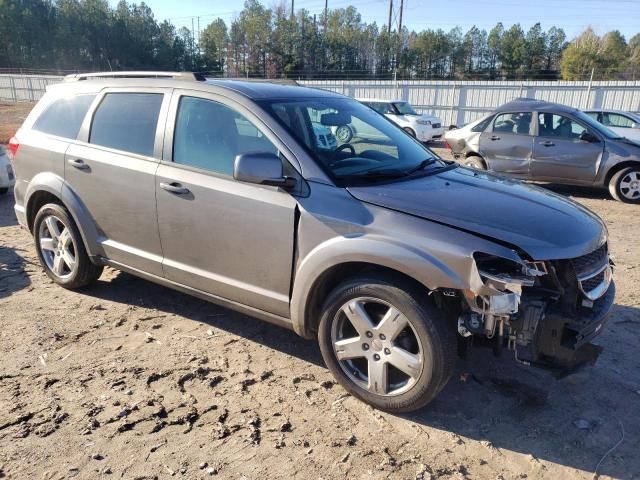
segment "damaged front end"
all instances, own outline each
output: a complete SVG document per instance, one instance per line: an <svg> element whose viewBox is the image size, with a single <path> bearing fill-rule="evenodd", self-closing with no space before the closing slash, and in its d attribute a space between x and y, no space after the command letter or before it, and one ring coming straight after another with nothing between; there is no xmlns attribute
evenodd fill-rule
<svg viewBox="0 0 640 480"><path fill-rule="evenodd" d="M474 253L475 271L472 275L480 280L473 288L463 292L465 301L458 319L458 331L461 336L471 340L478 337L492 340L494 348L499 351L505 346L514 353L516 360L527 365L533 365L552 369L559 375L566 374L587 363L595 363L602 349L589 342L600 333L614 301L615 287L612 277L613 264L610 259L606 242L601 247L586 255L574 259L530 262L503 258L478 252Z"/></svg>

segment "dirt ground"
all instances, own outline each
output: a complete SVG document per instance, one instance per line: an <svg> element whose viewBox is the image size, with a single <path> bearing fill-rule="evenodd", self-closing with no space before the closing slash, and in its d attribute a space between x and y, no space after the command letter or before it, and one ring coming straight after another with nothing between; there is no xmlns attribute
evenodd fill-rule
<svg viewBox="0 0 640 480"><path fill-rule="evenodd" d="M24 102L22 103L0 103L0 144L6 144L22 123L35 104L32 103Z"/></svg>
<svg viewBox="0 0 640 480"><path fill-rule="evenodd" d="M0 196L0 478L26 479L99 478L150 479L154 478L305 479L548 479L591 478L598 464L601 477L640 479L640 291L640 217L638 207L617 203L596 190L556 188L600 214L608 224L616 265L618 295L610 323L597 341L605 350L596 366L559 381L545 372L517 365L507 352L497 359L488 351L478 351L470 361L459 361L456 375L434 403L411 416L381 413L345 394L323 365L318 346L288 331L107 268L97 284L80 292L67 291L53 284L39 266L30 235L16 224L12 195Z"/></svg>

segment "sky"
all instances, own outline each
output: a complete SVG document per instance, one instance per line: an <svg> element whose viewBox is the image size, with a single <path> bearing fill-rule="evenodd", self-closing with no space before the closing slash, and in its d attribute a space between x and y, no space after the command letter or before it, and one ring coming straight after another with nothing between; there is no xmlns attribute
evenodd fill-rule
<svg viewBox="0 0 640 480"><path fill-rule="evenodd" d="M478 28L489 30L499 21L508 26L518 22L526 30L538 21L545 30L554 25L564 28L568 38L572 38L590 25L600 34L617 28L628 40L640 30L640 0L404 0L403 24L412 30L422 30L428 28L441 28L446 31L459 25L465 32L475 24ZM228 25L242 9L243 0L226 1L216 0L145 0L159 21L168 19L178 28L184 26L191 28L191 16L200 16L200 29L218 17L223 18ZM366 23L386 24L388 20L389 0L328 0L329 8L344 8L350 5L356 7ZM294 0L296 10L304 7L312 14L322 14L325 0ZM280 0L262 0L263 4L268 7L278 4ZM394 0L394 5L399 5L400 0ZM118 0L109 0L114 6ZM291 0L282 0L289 6ZM129 0L129 2L139 2L142 0Z"/></svg>

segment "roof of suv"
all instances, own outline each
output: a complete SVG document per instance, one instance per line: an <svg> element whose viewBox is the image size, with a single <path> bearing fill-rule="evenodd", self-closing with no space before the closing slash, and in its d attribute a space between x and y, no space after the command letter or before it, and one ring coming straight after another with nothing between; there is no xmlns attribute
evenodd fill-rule
<svg viewBox="0 0 640 480"><path fill-rule="evenodd" d="M110 77L106 75L88 75L80 81L67 81L51 86L55 89L84 90L95 90L107 87L151 87L182 88L214 92L223 89L233 91L253 100L264 99L284 99L330 97L338 98L343 96L330 91L300 86L291 81L266 81L223 79L208 79L204 81L192 80L178 76L170 76L162 71L163 75L145 77L137 73L129 77L123 75Z"/></svg>
<svg viewBox="0 0 640 480"><path fill-rule="evenodd" d="M501 106L496 109L495 112L506 111L514 112L514 110L529 111L542 111L565 112L571 113L576 111L575 108L560 104L535 99L525 98L518 98Z"/></svg>

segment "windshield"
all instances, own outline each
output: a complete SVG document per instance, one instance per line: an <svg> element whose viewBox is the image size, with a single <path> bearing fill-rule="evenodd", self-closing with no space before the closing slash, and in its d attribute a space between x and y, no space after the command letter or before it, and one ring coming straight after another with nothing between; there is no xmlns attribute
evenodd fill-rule
<svg viewBox="0 0 640 480"><path fill-rule="evenodd" d="M384 117L372 109L354 100L347 98L304 98L292 100L272 100L261 102L266 111L281 124L304 146L314 159L332 178L339 185L344 186L357 183L406 178L418 174L429 174L442 168L453 168L450 164L440 159L432 152ZM326 141L325 135L319 135L318 125L324 127L332 137L330 142Z"/></svg>
<svg viewBox="0 0 640 480"><path fill-rule="evenodd" d="M417 113L409 103L405 102L396 102L393 104L399 114L402 114L417 115Z"/></svg>
<svg viewBox="0 0 640 480"><path fill-rule="evenodd" d="M597 131L603 135L607 138L612 139L623 138L618 134L609 129L587 114L581 111L574 112L577 119L585 123L590 127Z"/></svg>

